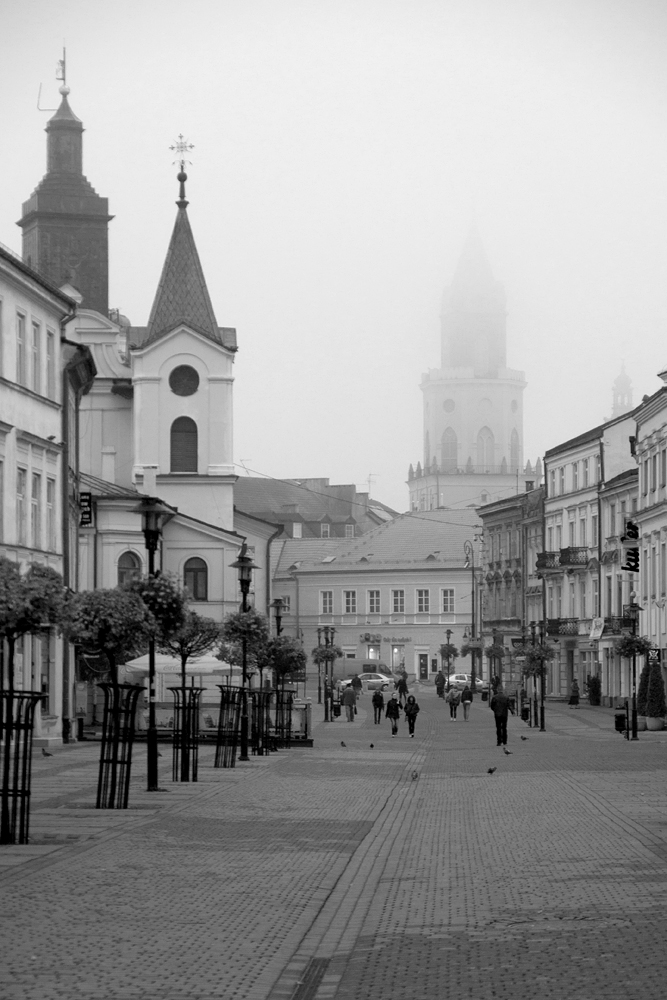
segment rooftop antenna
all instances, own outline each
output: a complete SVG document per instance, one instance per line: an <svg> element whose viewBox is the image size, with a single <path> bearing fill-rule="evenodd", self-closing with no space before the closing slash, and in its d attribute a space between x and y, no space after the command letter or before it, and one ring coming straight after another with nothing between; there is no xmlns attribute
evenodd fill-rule
<svg viewBox="0 0 667 1000"><path fill-rule="evenodd" d="M63 54L62 59L58 60L56 68L56 80L62 81L62 85L59 89L60 94L65 97L69 94L70 90L67 86L66 81L66 49L63 45ZM40 102L42 85L40 82L38 93L37 110L45 112L56 111L58 108L44 108L40 107Z"/></svg>
<svg viewBox="0 0 667 1000"><path fill-rule="evenodd" d="M376 474L370 473L369 473L367 478L368 490L369 497L370 497L372 484L375 479L377 478Z"/></svg>

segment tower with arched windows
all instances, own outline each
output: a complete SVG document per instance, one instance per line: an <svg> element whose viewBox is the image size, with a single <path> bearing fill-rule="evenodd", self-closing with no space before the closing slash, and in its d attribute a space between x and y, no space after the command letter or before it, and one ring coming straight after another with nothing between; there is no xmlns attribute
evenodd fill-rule
<svg viewBox="0 0 667 1000"><path fill-rule="evenodd" d="M416 467L410 466L408 481L411 510L480 505L525 489L528 482L538 483L529 466L523 467L523 407L524 373L507 367L506 354L506 306L504 289L494 278L477 230L473 228L470 232L452 282L443 295L441 313L441 366L425 373L421 385L424 406L423 454Z"/></svg>

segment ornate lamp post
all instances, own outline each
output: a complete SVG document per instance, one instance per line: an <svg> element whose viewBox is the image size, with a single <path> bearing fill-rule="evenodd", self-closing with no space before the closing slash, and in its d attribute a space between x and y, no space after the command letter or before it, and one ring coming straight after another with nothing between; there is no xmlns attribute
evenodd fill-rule
<svg viewBox="0 0 667 1000"><path fill-rule="evenodd" d="M333 665L334 659L328 657L325 661L325 721L333 721ZM334 646L334 640L336 629L332 626L324 626L322 630L324 637L324 643L325 647L329 648Z"/></svg>
<svg viewBox="0 0 667 1000"><path fill-rule="evenodd" d="M148 577L155 577L155 557L164 524L174 516L175 511L165 505L157 498L144 497L136 510L142 514L142 527L148 559ZM156 689L155 638L151 636L148 649L149 665L149 723L147 733L147 791L158 791L158 748L156 718Z"/></svg>
<svg viewBox="0 0 667 1000"><path fill-rule="evenodd" d="M472 610L471 619L470 654L471 652L471 692L474 698L476 687L476 582L474 556L474 547L472 541L466 540L463 546L465 558L464 568L471 568L471 574L472 591L471 596L471 606Z"/></svg>
<svg viewBox="0 0 667 1000"><path fill-rule="evenodd" d="M449 649L452 632L452 629L447 629L445 634L447 639L447 676L449 676L451 672L450 661L450 649Z"/></svg>
<svg viewBox="0 0 667 1000"><path fill-rule="evenodd" d="M282 621L284 604L284 600L281 598L275 598L270 607L274 609L276 625L276 632L277 636L280 636L282 632Z"/></svg>
<svg viewBox="0 0 667 1000"><path fill-rule="evenodd" d="M240 744L239 761L248 761L248 735L249 729L247 679L247 641L245 636L242 641L242 696ZM257 568L252 559L247 553L247 544L244 540L237 560L230 567L238 569L238 577L242 598L241 611L245 614L248 610L247 600L252 577L252 571Z"/></svg>
<svg viewBox="0 0 667 1000"><path fill-rule="evenodd" d="M321 660L318 664L318 704L322 704L322 681ZM322 628L318 626L317 630L318 644L319 648L322 644Z"/></svg>

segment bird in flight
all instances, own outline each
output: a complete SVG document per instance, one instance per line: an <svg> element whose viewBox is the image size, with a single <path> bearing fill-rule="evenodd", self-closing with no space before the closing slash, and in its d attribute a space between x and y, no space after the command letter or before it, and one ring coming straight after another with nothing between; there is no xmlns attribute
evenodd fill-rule
<svg viewBox="0 0 667 1000"><path fill-rule="evenodd" d="M497 769L496 767L492 767L488 769L487 773L489 774L493 774Z"/></svg>

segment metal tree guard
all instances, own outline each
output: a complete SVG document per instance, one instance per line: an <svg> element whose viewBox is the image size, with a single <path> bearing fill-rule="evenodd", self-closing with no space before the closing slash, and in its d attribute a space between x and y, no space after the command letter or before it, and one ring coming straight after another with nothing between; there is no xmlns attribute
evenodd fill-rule
<svg viewBox="0 0 667 1000"><path fill-rule="evenodd" d="M168 689L174 694L175 707L173 741L172 780L185 782L198 780L199 715L199 701L204 688L179 686Z"/></svg>
<svg viewBox="0 0 667 1000"><path fill-rule="evenodd" d="M4 736L0 828L0 844L27 844L29 840L30 793L34 716L36 707L43 696L37 692L17 692L3 689L0 693L0 717Z"/></svg>
<svg viewBox="0 0 667 1000"><path fill-rule="evenodd" d="M128 805L132 752L135 730L135 713L139 694L145 690L141 685L115 684L106 682L98 685L104 693L104 713L96 808L109 808L126 809Z"/></svg>
<svg viewBox="0 0 667 1000"><path fill-rule="evenodd" d="M268 755L275 748L275 738L271 730L271 717L270 712L273 692L267 691L252 691L251 744L252 753L258 755Z"/></svg>
<svg viewBox="0 0 667 1000"><path fill-rule="evenodd" d="M275 735L277 745L289 747L291 743L293 692L282 690L276 690L276 697L275 720Z"/></svg>
<svg viewBox="0 0 667 1000"><path fill-rule="evenodd" d="M235 766L237 746L239 742L243 699L243 689L235 686L227 685L218 685L221 693L215 760L214 764L216 768L230 768Z"/></svg>

